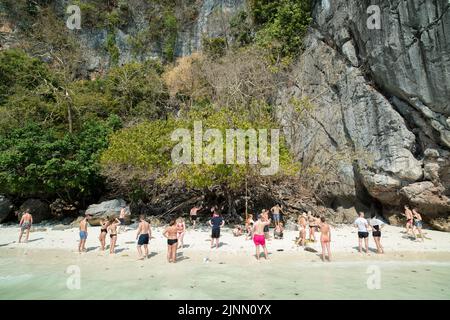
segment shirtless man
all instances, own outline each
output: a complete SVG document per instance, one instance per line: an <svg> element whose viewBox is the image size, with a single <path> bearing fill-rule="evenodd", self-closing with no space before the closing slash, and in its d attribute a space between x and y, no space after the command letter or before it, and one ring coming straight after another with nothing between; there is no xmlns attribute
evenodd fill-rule
<svg viewBox="0 0 450 320"><path fill-rule="evenodd" d="M410 209L409 206L405 205L404 207L405 211L403 215L405 216L407 220L406 225L406 233L407 235L410 234L410 230L415 238L417 239L414 229L413 222L414 218L413 217L413 213Z"/></svg>
<svg viewBox="0 0 450 320"><path fill-rule="evenodd" d="M88 221L92 216L88 214L80 221L79 228L79 232L80 240L78 249L79 253L87 251L85 247L86 240L88 235L87 229L88 223Z"/></svg>
<svg viewBox="0 0 450 320"><path fill-rule="evenodd" d="M177 231L176 220L174 219L170 221L169 225L164 232L163 235L165 237L169 240L167 240L168 246L167 259L169 263L176 263L176 259L177 243L178 242L177 235Z"/></svg>
<svg viewBox="0 0 450 320"><path fill-rule="evenodd" d="M265 237L264 230L265 226L269 226L271 222L270 219L265 218L265 215L261 214L258 219L255 223L253 227L253 239L256 249L256 257L259 262L260 258L260 250L259 246L262 246L264 251L264 255L266 260L268 259L268 254L265 241Z"/></svg>
<svg viewBox="0 0 450 320"><path fill-rule="evenodd" d="M328 261L331 262L331 252L330 248L331 236L331 231L330 227L326 222L325 217L321 217L320 220L321 220L320 229L321 235L320 239L322 248L322 259L324 262L326 257L325 254L325 250L327 251L328 255Z"/></svg>
<svg viewBox="0 0 450 320"><path fill-rule="evenodd" d="M316 223L316 218L312 215L311 211L309 211L308 214L309 233L309 240L313 242L315 242Z"/></svg>
<svg viewBox="0 0 450 320"><path fill-rule="evenodd" d="M417 208L413 208L412 212L413 216L414 223L413 232L415 227L416 228L421 237L422 242L424 242L424 236L422 232L423 222L422 223L422 218L420 214L417 210ZM416 238L416 240L418 240L416 235L414 231L414 235Z"/></svg>
<svg viewBox="0 0 450 320"><path fill-rule="evenodd" d="M202 206L197 206L197 205L192 208L191 207L190 214L190 219L192 224L194 229L196 227L196 223L198 212L199 211L202 209Z"/></svg>
<svg viewBox="0 0 450 320"><path fill-rule="evenodd" d="M137 242L137 249L139 256L138 260L143 260L144 258L148 258L148 246L149 240L151 236L151 228L150 223L146 222L144 214L139 216L139 221L140 221L138 226L136 238ZM143 245L144 247L144 251L145 255L143 257L141 246Z"/></svg>
<svg viewBox="0 0 450 320"><path fill-rule="evenodd" d="M33 221L32 215L30 214L28 209L27 209L21 219L19 224L20 230L19 239L19 243L21 243L22 236L24 232L25 230L26 232L25 242L28 242L30 230L32 225Z"/></svg>
<svg viewBox="0 0 450 320"><path fill-rule="evenodd" d="M270 235L270 228L269 230L270 222L269 224L264 226L264 233L266 240L271 240ZM269 210L263 209L261 215L264 221L270 221L269 216Z"/></svg>
<svg viewBox="0 0 450 320"><path fill-rule="evenodd" d="M273 207L272 207L270 211L272 212L273 216L273 218L275 226L277 226L279 224L280 220L280 218L282 210L279 204L278 203Z"/></svg>
<svg viewBox="0 0 450 320"><path fill-rule="evenodd" d="M304 213L300 215L298 219L299 231L299 237L297 242L297 246L298 245L304 246L306 241L306 229L307 225L306 220L306 214Z"/></svg>

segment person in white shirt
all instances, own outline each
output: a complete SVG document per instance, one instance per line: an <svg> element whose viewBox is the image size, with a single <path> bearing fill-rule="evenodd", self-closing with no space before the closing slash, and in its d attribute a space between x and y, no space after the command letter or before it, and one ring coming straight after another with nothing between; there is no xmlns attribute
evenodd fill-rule
<svg viewBox="0 0 450 320"><path fill-rule="evenodd" d="M380 239L381 239L381 229L384 224L381 220L377 219L375 214L373 214L369 222L370 225L372 229L372 233L377 249L378 254L383 254L384 252Z"/></svg>
<svg viewBox="0 0 450 320"><path fill-rule="evenodd" d="M360 253L362 253L362 240L364 239L365 244L366 254L368 254L368 238L369 234L368 229L369 229L369 225L367 221L364 217L364 213L360 211L359 216L355 221L354 224L358 229L359 250Z"/></svg>

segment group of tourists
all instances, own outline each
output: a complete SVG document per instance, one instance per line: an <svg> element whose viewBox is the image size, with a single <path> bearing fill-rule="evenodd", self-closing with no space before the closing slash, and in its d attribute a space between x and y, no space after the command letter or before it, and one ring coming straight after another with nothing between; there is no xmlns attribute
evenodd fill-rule
<svg viewBox="0 0 450 320"><path fill-rule="evenodd" d="M271 239L268 227L273 224L274 230L273 238L277 240L283 239L284 226L281 217L283 211L280 204L276 204L269 210L263 209L260 214L246 214L245 226L236 225L232 232L237 237L244 235L246 240L253 240L256 251L256 259L260 259L262 248L263 256L268 260L268 253L266 241ZM320 241L322 249L321 259L331 261L331 228L324 217L307 212L298 216L297 225L299 233L295 243L299 246L305 246L309 243L316 241L316 233L320 231ZM368 220L364 217L364 213L360 212L353 225L357 228L358 242L358 249L360 253L369 253L369 232L371 231L377 249L377 253L382 254L384 250L381 241L381 230L384 223L374 215ZM177 259L177 250L184 247L184 237L187 228L184 218L180 217L170 221L162 234L167 240L167 259L169 263L175 263ZM130 214L122 207L118 218L107 218L100 221L100 233L99 238L101 251L106 250L106 241L108 233L110 238L109 252L114 255L119 232L125 230L126 217ZM138 259L142 260L149 257L148 245L152 235L151 226L144 215L140 215L136 235ZM422 217L416 208L411 209L405 205L405 211L402 215L406 216L406 234L411 235L418 241L417 234L424 240L422 229ZM208 222L211 229L211 248L220 248L220 232L225 222L219 211L218 207L214 205L211 209L211 217ZM85 246L88 234L88 224L92 216L88 212L79 223L79 235L80 239L78 249L79 253L87 251ZM32 215L27 209L22 216L19 224L20 228L19 243L22 242L22 238L25 233L25 243L29 238L29 234L33 221ZM198 215L205 208L196 205L190 211L191 224L195 229Z"/></svg>

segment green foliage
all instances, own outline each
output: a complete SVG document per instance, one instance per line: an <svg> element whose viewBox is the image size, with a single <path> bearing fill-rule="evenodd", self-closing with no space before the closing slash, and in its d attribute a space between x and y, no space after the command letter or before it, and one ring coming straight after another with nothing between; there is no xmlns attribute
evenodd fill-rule
<svg viewBox="0 0 450 320"><path fill-rule="evenodd" d="M153 179L163 186L174 183L181 183L190 188L207 188L215 185L219 185L228 190L240 190L247 176L254 181L261 179L259 172L261 165L205 164L179 165L174 164L171 159L171 153L174 146L178 143L171 140L171 134L175 128L185 128L193 132L194 121L202 120L203 130L214 128L219 129L224 138L226 130L230 128L243 129L266 129L275 128L276 126L269 113L261 109L259 113L251 113L242 109L238 111L226 108L218 110L210 107L191 110L181 118L146 122L133 127L124 129L113 134L110 141L110 147L102 154L101 163L107 176L117 179L117 173L122 172L122 184L126 185L135 182L137 178L145 181ZM297 171L298 165L293 161L282 138L280 144L280 173L267 179L274 179L284 175L294 175ZM248 140L246 152L248 157ZM204 142L204 147L209 143Z"/></svg>
<svg viewBox="0 0 450 320"><path fill-rule="evenodd" d="M118 48L116 44L116 33L112 30L108 32L108 33L106 41L106 48L110 56L111 62L113 66L117 65L119 61L120 53Z"/></svg>
<svg viewBox="0 0 450 320"><path fill-rule="evenodd" d="M260 25L260 29L256 35L256 40L258 44L270 50L273 62L279 62L283 59L288 61L295 57L300 51L302 40L312 19L311 16L311 0L279 0L275 1L261 0L252 0L251 5L254 20L257 25Z"/></svg>
<svg viewBox="0 0 450 320"><path fill-rule="evenodd" d="M58 196L68 200L75 198L85 197L94 194L102 182L102 178L99 174L98 159L99 155L108 145L108 135L115 129L120 128L120 121L117 117L113 116L106 121L88 121L77 135L68 134L60 135L53 129L46 129L36 123L28 123L25 127L15 129L5 134L0 135L0 192L24 197L33 196Z"/></svg>
<svg viewBox="0 0 450 320"><path fill-rule="evenodd" d="M227 46L227 43L225 38L224 37L220 37L210 38L204 37L202 40L203 52L208 56L213 58L217 58L221 57L225 54Z"/></svg>

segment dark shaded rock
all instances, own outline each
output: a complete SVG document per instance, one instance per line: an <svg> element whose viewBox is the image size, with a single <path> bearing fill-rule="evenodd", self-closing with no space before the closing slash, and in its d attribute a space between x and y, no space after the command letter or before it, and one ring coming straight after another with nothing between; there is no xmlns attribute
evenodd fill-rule
<svg viewBox="0 0 450 320"><path fill-rule="evenodd" d="M45 202L41 200L37 199L28 199L20 206L18 214L18 219L20 220L25 210L29 210L33 217L33 222L35 223L39 223L45 220L52 218L52 217L49 205Z"/></svg>
<svg viewBox="0 0 450 320"><path fill-rule="evenodd" d="M0 223L1 223L7 220L11 215L13 211L13 207L12 203L9 199L2 195L0 195Z"/></svg>

